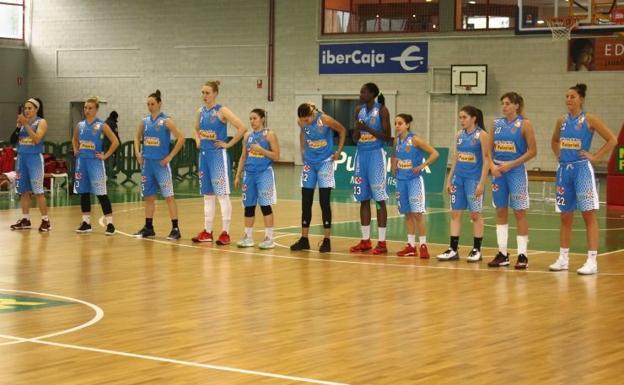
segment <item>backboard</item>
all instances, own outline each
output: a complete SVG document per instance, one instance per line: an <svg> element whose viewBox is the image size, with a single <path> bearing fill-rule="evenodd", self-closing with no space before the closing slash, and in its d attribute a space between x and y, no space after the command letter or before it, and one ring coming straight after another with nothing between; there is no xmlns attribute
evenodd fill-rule
<svg viewBox="0 0 624 385"><path fill-rule="evenodd" d="M451 94L486 95L487 93L487 65L483 64L477 65L469 64L471 65L451 65Z"/></svg>

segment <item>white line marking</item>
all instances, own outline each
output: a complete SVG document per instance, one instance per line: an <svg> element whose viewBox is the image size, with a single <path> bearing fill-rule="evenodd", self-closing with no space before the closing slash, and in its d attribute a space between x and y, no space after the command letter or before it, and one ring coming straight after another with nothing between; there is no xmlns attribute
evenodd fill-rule
<svg viewBox="0 0 624 385"><path fill-rule="evenodd" d="M0 338L12 339L18 343L24 343L28 342L45 345L65 348L92 352L126 357L181 365L193 367L245 374L253 375L257 376L275 378L293 381L317 384L330 385L347 385L349 384L327 381L319 380L302 377L284 375L267 372L249 370L232 367L199 363L195 362L148 355L131 353L106 349L95 348L84 346L32 339L18 337L6 335L0 335Z"/></svg>
<svg viewBox="0 0 624 385"><path fill-rule="evenodd" d="M95 316L87 322L72 328L36 337L33 337L28 340L36 341L71 333L89 327L102 319L104 315L104 311L99 307L91 303L74 298L58 295L29 291L6 289L0 289L0 292L20 293L24 294L37 295L43 297L53 298L65 300L71 302L75 302L89 307L95 312ZM13 341L11 342L0 343L0 346L15 344L21 341Z"/></svg>

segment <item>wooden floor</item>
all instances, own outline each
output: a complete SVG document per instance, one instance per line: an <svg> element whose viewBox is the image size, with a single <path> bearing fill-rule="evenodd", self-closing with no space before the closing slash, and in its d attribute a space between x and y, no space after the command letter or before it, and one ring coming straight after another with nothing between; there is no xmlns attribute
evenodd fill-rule
<svg viewBox="0 0 624 385"><path fill-rule="evenodd" d="M299 224L299 202L281 200L275 208L278 248L267 251L191 243L189 238L202 227L201 199L178 200L184 241L170 242L163 239L170 228L165 206L159 201L155 223L158 239L140 240L128 237L144 223L141 203L115 204L115 223L120 233L113 237L104 237L102 225L95 224L93 234L79 236L72 231L81 219L77 206L51 209L52 233L7 231L19 212L12 210L0 211L0 384L329 384L621 384L624 368L624 250L612 251L599 256L600 275L581 278L573 271L584 262L584 254L571 255L571 272L549 273L546 267L556 259L554 252L532 252L529 272L487 268L486 261L476 264L407 258L350 255L345 251L357 240L349 237L333 238L333 253L323 256L314 251L291 253L286 247L298 237L285 229ZM359 215L356 204L334 203L334 222L351 221ZM242 232L242 209L236 200L232 232L235 241ZM432 255L442 251L447 245L430 244ZM256 223L256 241L262 240L261 225ZM23 311L11 311L16 296ZM392 242L394 252L404 243Z"/></svg>

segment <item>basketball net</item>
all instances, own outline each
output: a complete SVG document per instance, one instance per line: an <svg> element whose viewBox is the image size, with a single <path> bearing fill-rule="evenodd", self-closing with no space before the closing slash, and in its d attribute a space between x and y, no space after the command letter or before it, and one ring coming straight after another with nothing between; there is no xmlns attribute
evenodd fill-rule
<svg viewBox="0 0 624 385"><path fill-rule="evenodd" d="M552 33L552 39L556 41L571 40L571 32L578 26L579 22L577 18L573 17L553 17L546 20L547 23Z"/></svg>

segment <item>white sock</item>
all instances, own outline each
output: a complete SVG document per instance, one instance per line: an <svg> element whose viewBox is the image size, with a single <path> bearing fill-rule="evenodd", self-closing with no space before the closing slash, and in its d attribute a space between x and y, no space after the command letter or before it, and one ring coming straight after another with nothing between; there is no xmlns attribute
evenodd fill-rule
<svg viewBox="0 0 624 385"><path fill-rule="evenodd" d="M408 237L408 244L413 247L415 247L415 234L408 234L407 239Z"/></svg>
<svg viewBox="0 0 624 385"><path fill-rule="evenodd" d="M229 233L229 230L231 221L232 207L229 195L222 195L218 197L221 211L223 227L223 230Z"/></svg>
<svg viewBox="0 0 624 385"><path fill-rule="evenodd" d="M379 234L379 241L381 242L385 242L386 240L386 228L384 227L379 227L378 226L377 231Z"/></svg>
<svg viewBox="0 0 624 385"><path fill-rule="evenodd" d="M497 224L496 227L497 241L499 250L502 254L507 255L508 253L508 230L509 226L508 224L500 225Z"/></svg>
<svg viewBox="0 0 624 385"><path fill-rule="evenodd" d="M589 250L587 254L588 256L588 261L593 261L591 262L596 263L597 253L598 255L597 251L591 250Z"/></svg>
<svg viewBox="0 0 624 385"><path fill-rule="evenodd" d="M362 238L363 240L367 240L370 239L370 225L366 226L361 225Z"/></svg>
<svg viewBox="0 0 624 385"><path fill-rule="evenodd" d="M381 241L385 241L386 239L386 228L384 227L378 227L378 240Z"/></svg>
<svg viewBox="0 0 624 385"><path fill-rule="evenodd" d="M82 216L83 222L84 222L88 224L90 224L90 215L84 215Z"/></svg>
<svg viewBox="0 0 624 385"><path fill-rule="evenodd" d="M267 240L272 240L273 236L273 229L272 227L268 227L266 228L265 229L265 238L269 239Z"/></svg>
<svg viewBox="0 0 624 385"><path fill-rule="evenodd" d="M528 235L523 235L525 236L517 236L517 242L518 254L522 254L526 255L527 254L528 240Z"/></svg>
<svg viewBox="0 0 624 385"><path fill-rule="evenodd" d="M107 225L113 223L113 217L111 216L105 216L105 221Z"/></svg>
<svg viewBox="0 0 624 385"><path fill-rule="evenodd" d="M420 245L425 244L426 244L426 236L419 236L419 243Z"/></svg>
<svg viewBox="0 0 624 385"><path fill-rule="evenodd" d="M43 221L49 221L49 219L48 215L43 215L42 218Z"/></svg>
<svg viewBox="0 0 624 385"><path fill-rule="evenodd" d="M25 214L23 213L22 215L23 219L30 220L30 214Z"/></svg>
<svg viewBox="0 0 624 385"><path fill-rule="evenodd" d="M245 237L251 239L252 237L252 232L253 228L251 227L245 227L244 233L245 231Z"/></svg>
<svg viewBox="0 0 624 385"><path fill-rule="evenodd" d="M563 260L567 262L569 259L569 248L560 248L560 258L561 256Z"/></svg>
<svg viewBox="0 0 624 385"><path fill-rule="evenodd" d="M204 227L206 232L210 233L212 232L213 222L215 210L215 195L204 195Z"/></svg>

